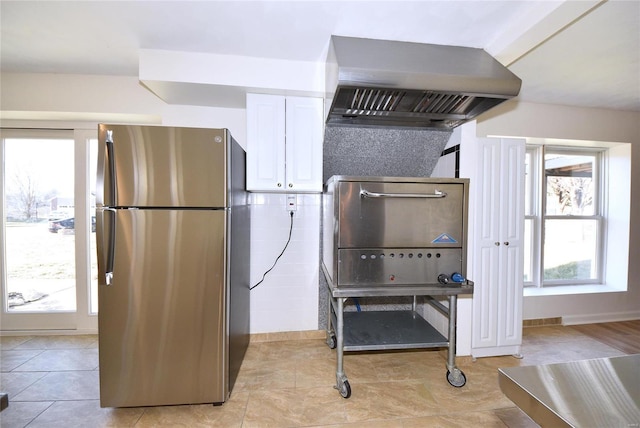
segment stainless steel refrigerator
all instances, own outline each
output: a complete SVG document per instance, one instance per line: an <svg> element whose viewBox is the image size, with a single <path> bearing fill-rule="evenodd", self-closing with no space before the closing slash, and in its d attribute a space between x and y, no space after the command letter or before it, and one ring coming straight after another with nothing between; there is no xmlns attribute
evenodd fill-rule
<svg viewBox="0 0 640 428"><path fill-rule="evenodd" d="M224 402L228 399L249 341L249 210L245 188L245 152L225 129L179 128L100 124L99 130L98 170L96 200L98 269L100 397L102 407L122 407Z"/></svg>

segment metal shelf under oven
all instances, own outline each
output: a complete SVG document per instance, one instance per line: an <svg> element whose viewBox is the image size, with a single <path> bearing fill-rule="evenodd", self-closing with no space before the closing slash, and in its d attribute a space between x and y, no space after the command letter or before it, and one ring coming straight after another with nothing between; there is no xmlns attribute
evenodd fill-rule
<svg viewBox="0 0 640 428"><path fill-rule="evenodd" d="M350 351L392 350L403 349L413 349L439 347L445 347L449 345L449 341L421 316L417 312L410 310L404 311L378 311L344 312L344 341L343 350ZM335 314L332 314L336 325Z"/></svg>
<svg viewBox="0 0 640 428"><path fill-rule="evenodd" d="M455 365L456 342L457 297L461 294L473 294L473 283L469 281L460 285L439 286L427 284L420 286L402 285L404 286L335 287L323 264L323 270L327 283L329 293L327 329L327 345L336 351L336 383L335 387L344 398L351 397L351 387L344 371L344 351L376 351L429 348L446 348L446 379L453 387L463 387L466 383L466 375ZM344 311L345 301L351 297L396 296L413 295L413 310L359 311ZM448 318L448 337L444 336L416 312L416 296L426 296L426 302ZM447 297L448 305L442 303L433 296Z"/></svg>

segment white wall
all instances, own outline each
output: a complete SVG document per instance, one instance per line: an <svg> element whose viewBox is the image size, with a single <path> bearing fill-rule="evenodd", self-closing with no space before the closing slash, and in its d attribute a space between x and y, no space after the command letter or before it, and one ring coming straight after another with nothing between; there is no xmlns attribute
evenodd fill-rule
<svg viewBox="0 0 640 428"><path fill-rule="evenodd" d="M174 105L168 105L151 93L133 76L95 76L36 74L5 74L0 75L0 117L2 126L20 126L83 127L95 130L95 124L102 121L141 123L153 123L176 126L227 127L242 146L246 148L246 115L244 109ZM579 321L591 319L600 320L627 318L640 313L640 258L640 225L632 220L640 216L640 113L621 112L519 103L510 101L481 116L477 125L477 136L494 135L627 142L632 143L632 177L629 287L629 292L573 296L539 296L526 298L524 304L524 319L531 319L561 316ZM293 249L284 260L285 272L274 271L266 287L254 289L252 308L252 331L281 331L318 328L307 321L317 314L317 304L312 306L309 302L317 297L317 287L309 287L310 275L317 275L317 258L313 267L310 254L317 250L316 200L303 200L300 210L300 228ZM262 242L264 254L254 254L251 269L252 280L262 274L265 262L277 248L276 239L288 225L288 216L272 198L254 199L253 213L261 218L253 227L266 228L252 238ZM470 321L459 320L459 334L465 332ZM296 269L305 271L296 278L275 275L288 275ZM464 301L459 309L460 316L467 312L468 302ZM273 227L258 223L270 218L274 221Z"/></svg>
<svg viewBox="0 0 640 428"><path fill-rule="evenodd" d="M297 194L297 209L294 213L291 240L287 248L273 269L266 276L263 282L256 286L251 293L251 333L266 333L270 332L318 330L319 237L321 194ZM251 285L254 286L263 278L263 274L272 266L286 244L292 220L286 208L286 194L251 193Z"/></svg>
<svg viewBox="0 0 640 428"><path fill-rule="evenodd" d="M640 112L627 112L548 105L520 103L516 101L510 101L488 112L477 121L477 136L506 136L585 140L608 142L625 142L631 144L631 220L629 238L629 251L628 292L622 292L572 295L540 296L527 296L524 301L524 319L562 317L566 324L640 318L640 263L640 224L633 220L640 218Z"/></svg>
<svg viewBox="0 0 640 428"><path fill-rule="evenodd" d="M33 74L1 74L0 125L15 127L37 127L97 129L98 122L160 124L169 126L226 127L241 145L246 149L246 109L236 109L166 104L140 84L137 77L121 76L96 76ZM286 252L262 284L251 292L251 333L310 330L316 330L318 326L318 297L320 194L298 195L298 209L295 214L292 239ZM288 235L290 217L285 208L284 195L251 193L251 285L257 283L282 249Z"/></svg>
<svg viewBox="0 0 640 428"><path fill-rule="evenodd" d="M3 126L30 126L30 121L47 122L54 127L74 126L97 130L96 124L102 122L148 124L160 124L170 126L186 126L220 128L228 128L236 140L246 149L246 110L214 107L175 105L169 105L157 97L140 84L137 77L129 76L114 76L1 73L0 78L0 118Z"/></svg>

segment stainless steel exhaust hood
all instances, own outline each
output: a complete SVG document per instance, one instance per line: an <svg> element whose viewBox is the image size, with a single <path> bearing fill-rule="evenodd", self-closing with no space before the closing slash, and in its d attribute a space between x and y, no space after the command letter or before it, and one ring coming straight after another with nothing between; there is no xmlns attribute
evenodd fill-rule
<svg viewBox="0 0 640 428"><path fill-rule="evenodd" d="M482 49L336 36L332 36L326 64L326 98L332 102L327 118L327 125L342 125L452 129L518 94L522 81Z"/></svg>

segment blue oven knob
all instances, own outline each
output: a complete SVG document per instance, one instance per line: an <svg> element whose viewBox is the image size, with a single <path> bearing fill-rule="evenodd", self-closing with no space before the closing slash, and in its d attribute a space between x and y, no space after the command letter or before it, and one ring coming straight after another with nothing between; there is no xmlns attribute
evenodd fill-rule
<svg viewBox="0 0 640 428"><path fill-rule="evenodd" d="M451 275L451 280L456 283L461 283L465 282L466 278L465 280L464 276L459 273L456 272Z"/></svg>

